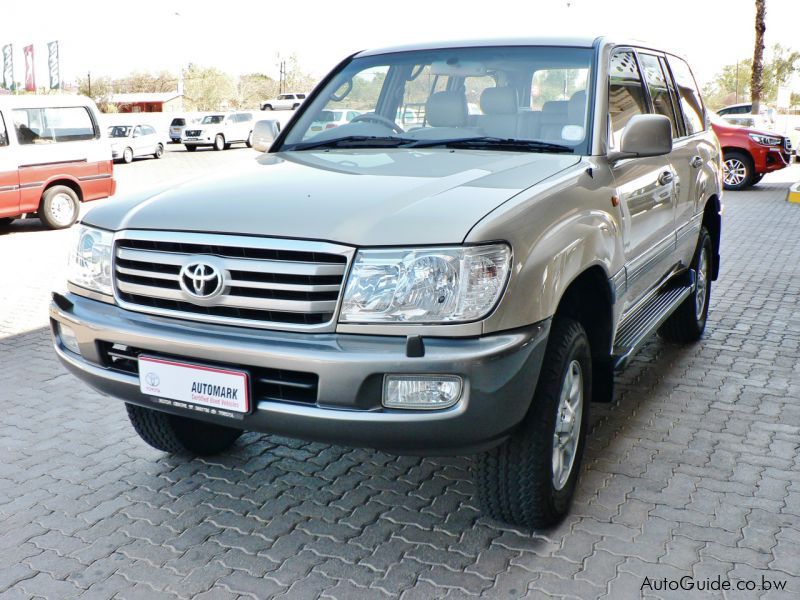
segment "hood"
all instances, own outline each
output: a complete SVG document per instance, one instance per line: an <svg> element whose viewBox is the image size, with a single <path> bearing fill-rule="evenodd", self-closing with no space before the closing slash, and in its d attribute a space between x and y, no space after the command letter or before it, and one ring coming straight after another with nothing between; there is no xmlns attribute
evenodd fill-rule
<svg viewBox="0 0 800 600"><path fill-rule="evenodd" d="M145 229L225 233L322 240L360 246L460 243L480 219L516 194L577 163L581 158L573 155L437 149L412 150L406 149L362 149L264 154L234 172L189 181L155 193L141 194L121 200L113 199L93 209L83 218L85 223L112 230Z"/></svg>

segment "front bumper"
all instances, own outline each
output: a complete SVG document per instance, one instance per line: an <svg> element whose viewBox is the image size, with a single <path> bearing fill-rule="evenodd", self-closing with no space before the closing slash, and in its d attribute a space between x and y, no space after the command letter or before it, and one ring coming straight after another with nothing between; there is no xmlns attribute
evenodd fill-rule
<svg viewBox="0 0 800 600"><path fill-rule="evenodd" d="M134 404L249 430L329 443L377 448L401 453L422 454L461 454L483 450L502 442L527 413L539 373L549 329L549 320L522 329L476 338L424 338L425 356L413 359L406 355L406 337L341 334L302 334L212 325L144 315L70 293L56 298L49 308L56 352L67 369L98 390ZM101 353L102 343L115 343L146 350L148 354L164 355L207 364L311 372L318 375L317 401L309 404L259 400L252 411L239 419L183 411L140 393L138 376L115 371L105 366ZM464 378L462 398L453 407L434 411L392 410L381 407L383 379L385 374L454 374ZM64 348L56 332L56 323L64 323L75 331L81 352L80 356Z"/></svg>

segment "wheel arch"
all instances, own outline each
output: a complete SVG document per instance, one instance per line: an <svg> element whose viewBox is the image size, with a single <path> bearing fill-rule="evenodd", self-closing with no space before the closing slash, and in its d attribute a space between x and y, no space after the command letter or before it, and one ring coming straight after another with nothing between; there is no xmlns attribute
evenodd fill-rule
<svg viewBox="0 0 800 600"><path fill-rule="evenodd" d="M553 318L566 317L579 321L586 332L591 350L592 364L592 397L594 401L609 402L613 399L613 368L611 356L614 328L614 314L615 292L612 288L612 283L604 268L599 265L593 265L583 271L569 283L559 301Z"/></svg>
<svg viewBox="0 0 800 600"><path fill-rule="evenodd" d="M735 152L743 154L750 159L754 166L755 164L755 158L748 148L739 146L722 146L721 149L723 156L723 161L726 152Z"/></svg>
<svg viewBox="0 0 800 600"><path fill-rule="evenodd" d="M42 190L39 201L39 205L41 208L41 204L47 191L55 186L62 185L71 189L76 193L80 202L84 201L83 191L78 181L70 178L58 178L47 183Z"/></svg>

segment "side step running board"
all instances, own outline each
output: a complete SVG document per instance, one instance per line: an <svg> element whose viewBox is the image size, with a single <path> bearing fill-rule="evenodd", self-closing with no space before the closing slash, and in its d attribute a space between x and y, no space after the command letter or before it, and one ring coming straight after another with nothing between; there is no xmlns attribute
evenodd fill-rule
<svg viewBox="0 0 800 600"><path fill-rule="evenodd" d="M678 306L691 294L694 287L694 271L689 271L683 276L676 277L651 297L625 317L616 334L613 351L613 361L615 369L622 369L633 355L643 344L667 319Z"/></svg>

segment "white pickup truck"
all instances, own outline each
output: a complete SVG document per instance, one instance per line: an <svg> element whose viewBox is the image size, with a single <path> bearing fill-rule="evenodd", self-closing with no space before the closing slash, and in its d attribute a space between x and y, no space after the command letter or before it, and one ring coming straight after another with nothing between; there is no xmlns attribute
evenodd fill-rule
<svg viewBox="0 0 800 600"><path fill-rule="evenodd" d="M292 110L298 108L306 98L306 93L285 93L279 95L277 98L264 101L261 105L261 110Z"/></svg>

